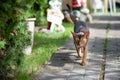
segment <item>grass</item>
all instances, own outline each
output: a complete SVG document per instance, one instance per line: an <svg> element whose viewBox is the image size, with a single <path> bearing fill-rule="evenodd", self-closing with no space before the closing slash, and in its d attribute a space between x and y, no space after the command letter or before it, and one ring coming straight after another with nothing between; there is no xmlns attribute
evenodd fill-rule
<svg viewBox="0 0 120 80"><path fill-rule="evenodd" d="M30 80L34 75L40 68L40 67L46 63L57 50L59 46L60 47L63 44L69 39L71 32L73 29L73 25L70 23L65 23L64 21L63 25L65 26L66 30L64 33L60 33L46 34L38 32L35 32L34 39L33 51L31 55L27 56L29 55L27 55L24 57L22 65L18 67L18 73L16 79L17 80Z"/></svg>

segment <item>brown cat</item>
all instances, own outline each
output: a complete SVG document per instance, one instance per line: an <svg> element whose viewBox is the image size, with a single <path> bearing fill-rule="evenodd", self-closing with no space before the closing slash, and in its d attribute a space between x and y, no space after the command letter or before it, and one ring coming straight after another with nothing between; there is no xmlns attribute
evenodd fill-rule
<svg viewBox="0 0 120 80"><path fill-rule="evenodd" d="M86 65L86 61L87 51L87 47L90 31L89 33L89 28L86 23L85 20L83 21L82 22L83 18L81 21L81 17L82 17L84 16L80 16L80 11L76 10L72 11L71 7L67 4L67 8L68 7L71 19L73 21L74 27L74 32L72 32L73 37L75 46L77 51L78 56L81 58L82 58L82 62L80 63L82 66Z"/></svg>

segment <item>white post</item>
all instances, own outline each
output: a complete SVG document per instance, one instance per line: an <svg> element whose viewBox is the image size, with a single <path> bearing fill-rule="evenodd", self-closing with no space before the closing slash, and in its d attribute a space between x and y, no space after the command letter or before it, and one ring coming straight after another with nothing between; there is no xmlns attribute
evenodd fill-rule
<svg viewBox="0 0 120 80"><path fill-rule="evenodd" d="M113 0L113 9L115 13L116 11L116 0Z"/></svg>
<svg viewBox="0 0 120 80"><path fill-rule="evenodd" d="M116 0L109 0L109 4L110 10L111 13L116 12Z"/></svg>
<svg viewBox="0 0 120 80"><path fill-rule="evenodd" d="M31 45L27 46L27 48L25 50L25 54L30 55L32 51L33 42L34 38L34 32L35 22L36 18L29 18L24 20L26 21L28 26L28 30L31 34Z"/></svg>
<svg viewBox="0 0 120 80"><path fill-rule="evenodd" d="M109 0L109 1L110 13L114 12L113 11L113 8L112 3L113 5L112 0Z"/></svg>

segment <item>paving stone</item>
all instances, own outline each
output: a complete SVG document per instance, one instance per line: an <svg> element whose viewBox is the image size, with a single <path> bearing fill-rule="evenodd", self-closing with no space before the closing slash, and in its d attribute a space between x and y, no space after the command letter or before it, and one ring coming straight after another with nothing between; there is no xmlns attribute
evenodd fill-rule
<svg viewBox="0 0 120 80"><path fill-rule="evenodd" d="M119 46L120 40L120 36L117 34L120 33L120 29L116 23L116 25L114 24L113 26L113 23L110 27L110 30L108 34L108 43L107 52L106 61L105 74L105 78L103 79L108 80L120 80L120 58L119 60L120 52L120 44Z"/></svg>
<svg viewBox="0 0 120 80"><path fill-rule="evenodd" d="M103 51L105 47L104 46L104 42L106 38L106 29L108 24L110 24L109 28L110 27L107 38L108 42L106 54L106 62L105 71L104 80L120 80L120 34L119 36L120 30L119 23L114 23L112 20L112 18L110 18L111 20L111 22L107 21L107 23L101 23L95 22L97 23L88 23L88 24L90 27L90 36L88 44L87 64L86 66L82 66L80 65L81 59L77 57L77 55L76 50L74 45L72 35L70 38L64 45L60 47L54 56L53 55L51 59L47 64L46 62L45 66L41 72L39 72L36 78L36 80L99 80L100 73L101 71L101 67L103 59Z"/></svg>

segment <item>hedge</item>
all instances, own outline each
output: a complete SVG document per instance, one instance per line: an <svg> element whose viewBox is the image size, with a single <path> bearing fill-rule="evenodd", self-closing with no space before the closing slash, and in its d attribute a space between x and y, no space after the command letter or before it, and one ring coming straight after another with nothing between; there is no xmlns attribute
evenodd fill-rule
<svg viewBox="0 0 120 80"><path fill-rule="evenodd" d="M45 22L46 8L49 6L45 6L48 4L48 0L0 0L0 79L3 80L13 80L17 72L17 68L22 62L23 57L24 59L24 52L23 52L26 46L30 44L30 35L27 31L27 26L25 22L26 17L27 18L34 17L37 19L37 23L39 23L35 25L38 25L45 24Z"/></svg>

